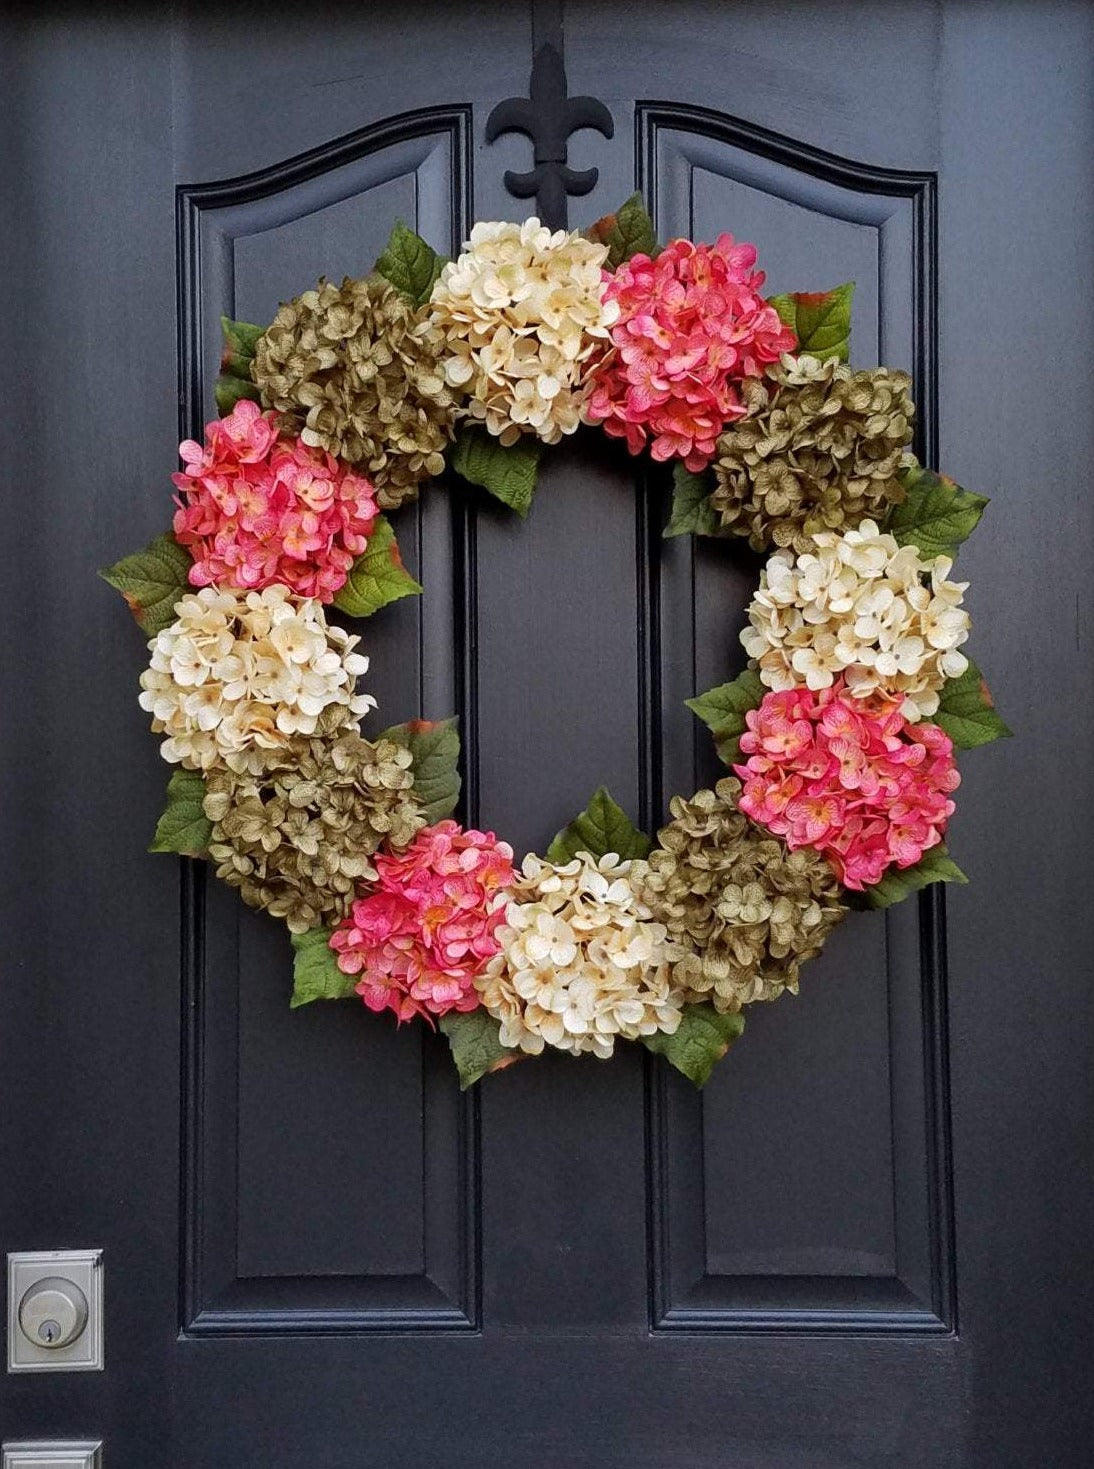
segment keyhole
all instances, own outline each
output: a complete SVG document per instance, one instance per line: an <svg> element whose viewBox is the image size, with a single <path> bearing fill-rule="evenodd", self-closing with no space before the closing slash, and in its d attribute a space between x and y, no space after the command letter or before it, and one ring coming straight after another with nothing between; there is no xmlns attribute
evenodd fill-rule
<svg viewBox="0 0 1094 1469"><path fill-rule="evenodd" d="M41 1323L38 1329L38 1335L44 1344L51 1345L61 1336L61 1326L56 1320L46 1320Z"/></svg>

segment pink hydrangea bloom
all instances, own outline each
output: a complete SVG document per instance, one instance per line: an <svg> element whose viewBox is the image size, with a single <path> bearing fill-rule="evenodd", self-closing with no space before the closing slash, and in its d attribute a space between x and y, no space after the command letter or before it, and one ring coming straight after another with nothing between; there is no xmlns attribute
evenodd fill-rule
<svg viewBox="0 0 1094 1469"><path fill-rule="evenodd" d="M330 943L342 972L363 975L355 989L371 1010L393 1009L400 1022L421 1015L426 1018L475 1009L481 1001L472 981L501 947L494 933L504 917L504 905L493 902L497 894L513 882L512 848L489 833L463 829L451 819L421 830L406 851L377 857L378 887L353 903L351 915L333 932Z"/></svg>
<svg viewBox="0 0 1094 1469"><path fill-rule="evenodd" d="M255 402L241 398L228 416L206 426L204 446L189 440L179 445L185 471L172 476L179 493L174 521L175 537L195 558L189 576L192 584L259 590L275 584L287 586L296 594L329 603L344 584L355 557L363 553L378 514L374 488L368 479L349 470L331 455L304 445L299 439L279 434L274 413L263 413Z"/></svg>
<svg viewBox="0 0 1094 1469"><path fill-rule="evenodd" d="M713 245L695 244L683 239L674 240L654 259L638 253L607 277L604 301L618 301L621 316L611 331L613 346L596 373L587 413L612 435L626 438L630 453L639 454L649 440L653 459L681 458L689 470L701 471L714 456L717 438L728 423L746 414L736 383L745 377L754 377L796 345L796 337L759 293L766 276L753 268L757 253L753 244L735 244L732 235L722 234Z"/></svg>
<svg viewBox="0 0 1094 1469"><path fill-rule="evenodd" d="M925 851L939 843L955 804L949 797L959 783L950 737L930 723L909 724L900 712L900 700L853 698L841 682L816 692L803 687L766 694L759 708L746 714L748 728L739 741L747 762L733 767L745 786L738 805L745 814L785 839L791 849L809 846L824 852L846 887L858 890L878 882L890 866L905 868L917 863Z"/></svg>

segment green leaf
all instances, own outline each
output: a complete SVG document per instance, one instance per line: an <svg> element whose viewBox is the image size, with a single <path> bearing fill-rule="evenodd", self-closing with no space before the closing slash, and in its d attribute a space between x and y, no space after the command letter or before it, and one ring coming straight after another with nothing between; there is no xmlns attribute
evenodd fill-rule
<svg viewBox="0 0 1094 1469"><path fill-rule="evenodd" d="M294 952L294 988L290 1003L292 1009L320 1000L335 1000L351 997L355 992L356 976L346 974L338 968L335 954L329 946L332 929L325 927L309 930L301 934L291 934L291 941Z"/></svg>
<svg viewBox="0 0 1094 1469"><path fill-rule="evenodd" d="M949 478L919 467L902 470L900 477L906 492L906 499L891 510L885 527L901 545L912 543L926 556L955 555L959 546L974 530L989 502L987 498L964 489Z"/></svg>
<svg viewBox="0 0 1094 1469"><path fill-rule="evenodd" d="M663 533L665 538L689 534L715 536L721 532L720 520L709 502L714 483L709 474L697 474L687 470L681 462L677 462L673 470L674 490L670 519Z"/></svg>
<svg viewBox="0 0 1094 1469"><path fill-rule="evenodd" d="M460 742L455 719L437 722L414 720L385 730L378 738L392 740L410 750L413 760L414 790L420 801L427 821L430 825L452 814L458 801L461 785L458 765Z"/></svg>
<svg viewBox="0 0 1094 1469"><path fill-rule="evenodd" d="M642 1039L649 1050L662 1055L699 1088L706 1083L715 1065L741 1035L746 1024L741 1014L722 1015L709 1004L697 1004L684 1008L680 1025L673 1035L657 1032Z"/></svg>
<svg viewBox="0 0 1094 1469"><path fill-rule="evenodd" d="M421 593L423 587L405 570L393 529L387 518L381 515L376 520L365 551L354 562L346 582L335 598L334 605L350 616L360 618L370 616L384 606L407 596Z"/></svg>
<svg viewBox="0 0 1094 1469"><path fill-rule="evenodd" d="M990 692L977 665L970 659L968 668L960 677L948 680L941 690L939 707L932 719L951 739L956 749L971 749L1012 735L1012 732L996 712Z"/></svg>
<svg viewBox="0 0 1094 1469"><path fill-rule="evenodd" d="M219 375L216 381L214 394L219 414L227 416L242 397L260 402L259 390L251 378L251 366L258 341L266 329L251 323L233 320L223 315L221 321L224 343Z"/></svg>
<svg viewBox="0 0 1094 1469"><path fill-rule="evenodd" d="M167 785L167 804L159 819L153 839L148 850L155 853L174 853L194 857L205 857L213 825L204 814L203 805L205 785L201 772L179 769L173 772Z"/></svg>
<svg viewBox="0 0 1094 1469"><path fill-rule="evenodd" d="M456 442L451 461L453 469L464 479L483 488L514 510L523 518L528 514L536 484L541 446L540 441L526 436L510 447L503 447L497 438L481 428L466 425Z"/></svg>
<svg viewBox="0 0 1094 1469"><path fill-rule="evenodd" d="M221 362L221 372L229 376L240 379L245 383L250 383L250 364L253 360L253 357L225 350Z"/></svg>
<svg viewBox="0 0 1094 1469"><path fill-rule="evenodd" d="M547 860L561 865L570 861L583 850L597 859L613 851L622 860L645 858L652 846L650 839L635 827L621 807L615 802L605 787L599 787L587 806L566 828L557 833L547 850Z"/></svg>
<svg viewBox="0 0 1094 1469"><path fill-rule="evenodd" d="M143 550L127 557L99 572L100 576L123 595L141 628L151 637L170 625L175 619L175 605L182 596L193 590L188 581L188 574L193 562L188 552L169 534L159 536Z"/></svg>
<svg viewBox="0 0 1094 1469"><path fill-rule="evenodd" d="M968 878L949 857L944 846L939 845L929 850L917 865L902 870L894 868L882 878L880 882L861 891L844 889L844 899L850 907L858 909L884 909L935 882L951 882L967 884Z"/></svg>
<svg viewBox="0 0 1094 1469"><path fill-rule="evenodd" d="M435 283L440 274L445 262L421 237L407 227L402 220L397 220L387 244L376 264L376 271L420 308L428 301Z"/></svg>
<svg viewBox="0 0 1094 1469"><path fill-rule="evenodd" d="M769 298L769 304L774 306L783 322L793 329L798 339L798 351L823 359L834 357L847 362L849 353L852 301L855 282L848 282L824 292L783 294Z"/></svg>
<svg viewBox="0 0 1094 1469"><path fill-rule="evenodd" d="M486 1074L504 1069L521 1058L522 1052L502 1045L499 1038L500 1023L483 1008L466 1013L450 1012L439 1020L439 1027L446 1036L459 1074L461 1090L465 1090Z"/></svg>
<svg viewBox="0 0 1094 1469"><path fill-rule="evenodd" d="M228 416L241 398L257 402L261 401L259 389L253 382L228 374L223 373L217 377L214 389L214 396L218 412L221 417Z"/></svg>
<svg viewBox="0 0 1094 1469"><path fill-rule="evenodd" d="M760 705L766 691L757 672L747 668L735 679L687 701L687 705L711 730L714 735L719 756L726 765L732 765L742 759L738 740L747 727L746 714Z"/></svg>
<svg viewBox="0 0 1094 1469"><path fill-rule="evenodd" d="M637 253L654 256L658 250L655 228L640 193L636 192L614 213L609 214L596 221L586 232L587 239L608 246L607 268L614 269Z"/></svg>
<svg viewBox="0 0 1094 1469"><path fill-rule="evenodd" d="M233 355L248 360L253 359L258 341L264 334L265 328L256 324L233 320L225 316L221 316L221 324L225 342L225 356Z"/></svg>

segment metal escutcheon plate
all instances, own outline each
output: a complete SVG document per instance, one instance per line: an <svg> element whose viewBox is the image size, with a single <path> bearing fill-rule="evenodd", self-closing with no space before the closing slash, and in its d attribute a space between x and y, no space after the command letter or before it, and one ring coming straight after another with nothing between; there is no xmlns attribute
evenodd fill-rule
<svg viewBox="0 0 1094 1469"><path fill-rule="evenodd" d="M2 1448L2 1469L102 1469L102 1442L25 1441L5 1443Z"/></svg>

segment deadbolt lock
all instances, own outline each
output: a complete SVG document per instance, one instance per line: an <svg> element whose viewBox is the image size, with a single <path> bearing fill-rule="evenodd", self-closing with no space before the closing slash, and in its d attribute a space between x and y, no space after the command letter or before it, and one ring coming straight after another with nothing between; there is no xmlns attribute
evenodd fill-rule
<svg viewBox="0 0 1094 1469"><path fill-rule="evenodd" d="M101 1250L59 1250L9 1254L8 1261L8 1368L9 1372L101 1370L103 1365L103 1271Z"/></svg>
<svg viewBox="0 0 1094 1469"><path fill-rule="evenodd" d="M88 1317L88 1303L85 1294L75 1282L60 1276L47 1276L29 1287L19 1302L19 1326L25 1336L36 1345L53 1350L63 1349L75 1342L86 1328Z"/></svg>

